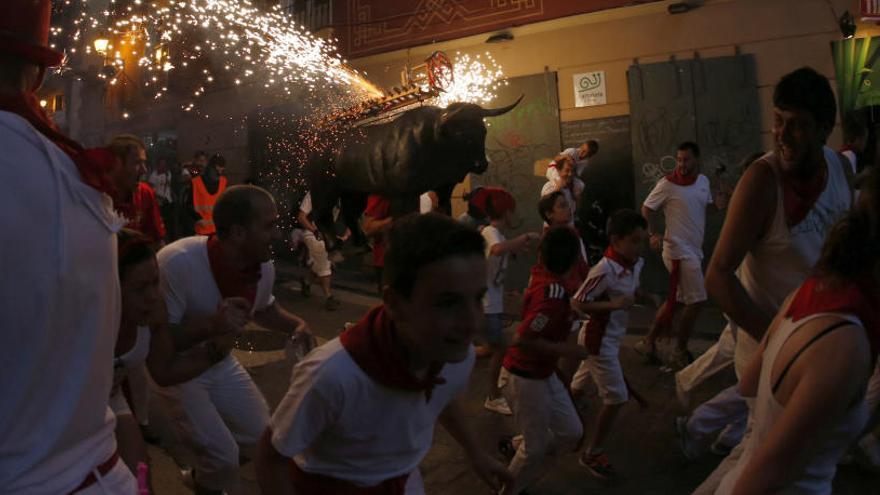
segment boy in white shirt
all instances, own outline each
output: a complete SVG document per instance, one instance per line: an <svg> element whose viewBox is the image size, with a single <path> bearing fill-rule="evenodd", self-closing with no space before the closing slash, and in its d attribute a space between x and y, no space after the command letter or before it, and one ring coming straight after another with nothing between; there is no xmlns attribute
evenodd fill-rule
<svg viewBox="0 0 880 495"><path fill-rule="evenodd" d="M506 469L477 446L476 438L464 423L458 399L468 383L475 358L471 340L482 324L482 297L485 291L484 243L478 233L440 214L412 215L397 220L389 233L389 248L385 256L383 304L371 310L361 321L307 356L295 367L289 390L279 405L261 441L257 459L257 477L264 494L328 494L397 493L411 495L424 493L418 466L432 444L433 433L438 420L463 447L478 474L496 490L511 479Z"/></svg>
<svg viewBox="0 0 880 495"><path fill-rule="evenodd" d="M582 327L581 338L589 354L582 364L572 383L572 389L582 389L587 375L591 376L603 401L589 444L578 460L598 479L609 479L615 477L615 472L603 449L605 440L622 405L628 401L629 393L619 358L620 344L628 326L629 314L628 310L637 299L656 303L658 298L639 289L639 277L645 262L640 256L647 234L647 222L634 210L619 210L610 217L608 227L610 242L604 256L592 269L570 304L578 313L589 316L589 320Z"/></svg>
<svg viewBox="0 0 880 495"><path fill-rule="evenodd" d="M512 195L502 188L484 187L485 201L485 212L490 220L490 224L482 229L481 233L486 245L485 254L487 261L487 290L483 305L486 322L485 331L486 342L490 350L489 373L490 390L484 404L485 409L505 415L513 415L497 384L506 347L503 322L504 280L509 254L528 250L532 240L538 239L539 235L533 232L524 233L510 240L506 239L501 229L511 228L516 208L516 202Z"/></svg>
<svg viewBox="0 0 880 495"><path fill-rule="evenodd" d="M579 179L583 174L589 164L590 159L598 153L599 147L598 141L592 139L580 145L578 148L567 148L559 154L569 156L573 161L575 165L575 174ZM553 182L557 181L559 177L559 173L557 169L551 165L547 168L546 176L549 181Z"/></svg>
<svg viewBox="0 0 880 495"><path fill-rule="evenodd" d="M660 179L646 199L641 211L648 223L651 248L662 251L662 259L670 274L670 282L667 300L658 312L647 336L636 344L635 350L652 361L658 361L656 353L656 342L659 337L672 331L673 319L680 305L684 306L675 333L677 340L669 365L675 369L685 368L693 359L687 346L697 318L707 298L702 269L703 249L707 206L713 203L708 177L699 172L699 146L692 142L684 142L678 146L676 154L676 167L672 173ZM661 210L665 221L665 233L661 235L657 216Z"/></svg>
<svg viewBox="0 0 880 495"><path fill-rule="evenodd" d="M584 184L575 174L575 164L569 155L564 154L560 154L551 163L549 168L557 171L554 179L550 179L542 188L540 197L544 197L556 191L561 191L564 195L570 206L571 210L571 224L573 225L576 218L577 203L584 188Z"/></svg>

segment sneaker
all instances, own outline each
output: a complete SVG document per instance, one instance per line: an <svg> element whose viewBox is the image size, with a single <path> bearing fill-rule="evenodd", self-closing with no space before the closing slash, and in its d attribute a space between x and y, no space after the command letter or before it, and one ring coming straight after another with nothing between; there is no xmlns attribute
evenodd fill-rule
<svg viewBox="0 0 880 495"><path fill-rule="evenodd" d="M645 358L646 361L650 364L663 364L657 355L656 346L650 343L645 339L641 339L632 347L636 352Z"/></svg>
<svg viewBox="0 0 880 495"><path fill-rule="evenodd" d="M687 459L692 460L699 458L701 453L698 445L696 441L692 439L687 429L688 416L679 416L675 418L674 426L676 435L678 439L680 449Z"/></svg>
<svg viewBox="0 0 880 495"><path fill-rule="evenodd" d="M709 449L712 454L722 457L727 457L730 453L733 447L727 445L721 442L721 438L717 439L711 444Z"/></svg>
<svg viewBox="0 0 880 495"><path fill-rule="evenodd" d="M686 391L682 386L680 378L678 372L674 376L676 397L681 406L685 409L688 409L690 404L690 392Z"/></svg>
<svg viewBox="0 0 880 495"><path fill-rule="evenodd" d="M584 466L593 476L601 480L609 480L615 478L616 474L608 458L607 454L603 453L589 454L584 450L579 457L578 461L580 465Z"/></svg>
<svg viewBox="0 0 880 495"><path fill-rule="evenodd" d="M516 448L514 447L512 442L513 438L512 436L503 436L499 441L497 445L499 452L508 460L513 458L516 452Z"/></svg>
<svg viewBox="0 0 880 495"><path fill-rule="evenodd" d="M331 296L326 299L324 306L325 310L330 311L334 311L338 309L341 304L339 300L332 296Z"/></svg>
<svg viewBox="0 0 880 495"><path fill-rule="evenodd" d="M505 398L503 397L498 397L494 399L487 397L484 403L484 408L490 411L492 411L503 415L510 416L513 414Z"/></svg>
<svg viewBox="0 0 880 495"><path fill-rule="evenodd" d="M680 370L684 368L690 364L694 360L692 355L688 349L683 350L676 348L672 352L668 365L671 368L675 370Z"/></svg>

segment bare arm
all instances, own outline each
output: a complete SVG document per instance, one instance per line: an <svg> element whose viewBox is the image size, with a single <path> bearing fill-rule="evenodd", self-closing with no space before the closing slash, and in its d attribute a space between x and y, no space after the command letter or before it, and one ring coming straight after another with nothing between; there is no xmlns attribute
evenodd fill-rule
<svg viewBox="0 0 880 495"><path fill-rule="evenodd" d="M299 210L297 215L297 219L300 224L307 230L311 232L315 232L318 230L316 225L309 219L309 215L305 212L301 210Z"/></svg>
<svg viewBox="0 0 880 495"><path fill-rule="evenodd" d="M587 315L597 313L629 308L634 302L634 297L620 297L611 300L595 301L579 301L572 299L571 304L573 309L579 313Z"/></svg>
<svg viewBox="0 0 880 495"><path fill-rule="evenodd" d="M763 442L758 446L738 479L733 494L738 495L775 493L784 488L791 478L809 459L806 447L813 438L810 433L824 428L841 420L863 388L865 381L853 377L866 377L870 372L870 360L863 328L852 325L837 330L813 343L797 360L784 381L794 380L794 386L781 414ZM815 366L820 361L824 366Z"/></svg>
<svg viewBox="0 0 880 495"><path fill-rule="evenodd" d="M295 493L290 476L290 459L284 456L275 449L271 442L272 430L268 426L258 444L254 460L257 480L263 494L294 495Z"/></svg>
<svg viewBox="0 0 880 495"><path fill-rule="evenodd" d="M647 222L650 235L649 243L652 249L659 251L662 246L663 235L661 232L661 223L660 218L661 216L659 212L643 205L641 208L641 213Z"/></svg>
<svg viewBox="0 0 880 495"><path fill-rule="evenodd" d="M376 219L370 216L364 215L363 230L365 235L369 237L374 237L390 229L393 219L390 217L382 219Z"/></svg>
<svg viewBox="0 0 880 495"><path fill-rule="evenodd" d="M760 161L749 167L739 182L732 197L727 216L706 273L706 288L710 295L733 322L759 341L772 320L773 315L761 311L747 293L735 272L747 254L759 241L767 231L776 209L776 195L775 178L768 164Z"/></svg>
<svg viewBox="0 0 880 495"><path fill-rule="evenodd" d="M150 348L146 363L152 377L156 384L165 387L181 383L192 379L198 376L218 362L231 348L234 335L221 339L216 340L213 346L204 346L194 349L184 357L177 352L167 323L150 326L151 333Z"/></svg>
<svg viewBox="0 0 880 495"><path fill-rule="evenodd" d="M544 339L536 338L523 338L518 334L516 334L511 345L519 348L528 353L536 354L553 357L562 357L581 360L587 358L588 354L585 347L577 344L562 342L551 342Z"/></svg>
<svg viewBox="0 0 880 495"><path fill-rule="evenodd" d="M514 252L519 251L526 247L531 241L540 238L538 234L533 232L529 232L520 235L512 239L496 243L492 245L489 251L491 256L500 256L508 252Z"/></svg>
<svg viewBox="0 0 880 495"><path fill-rule="evenodd" d="M261 326L271 330L292 334L298 332L309 332L306 322L303 319L287 311L276 301L262 311L256 312L253 316L254 321Z"/></svg>
<svg viewBox="0 0 880 495"><path fill-rule="evenodd" d="M249 318L250 304L246 299L238 297L225 298L220 304L216 313L205 317L187 320L186 323L172 324L167 325L171 330L169 334L176 350L186 350L199 343L224 334L235 333L242 330ZM166 320L153 320L157 321L168 321Z"/></svg>
<svg viewBox="0 0 880 495"><path fill-rule="evenodd" d="M475 470L482 480L496 492L505 484L510 484L512 477L508 470L496 460L487 454L478 446L477 437L464 419L463 409L459 398L455 398L444 410L439 417L439 422L456 441L460 444Z"/></svg>

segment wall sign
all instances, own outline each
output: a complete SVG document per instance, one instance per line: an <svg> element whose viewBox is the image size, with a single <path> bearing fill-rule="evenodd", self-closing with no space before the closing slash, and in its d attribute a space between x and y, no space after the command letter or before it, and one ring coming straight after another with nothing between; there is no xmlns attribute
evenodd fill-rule
<svg viewBox="0 0 880 495"><path fill-rule="evenodd" d="M574 74L573 79L576 107L581 107L603 105L607 103L606 93L605 71L595 71L593 72Z"/></svg>

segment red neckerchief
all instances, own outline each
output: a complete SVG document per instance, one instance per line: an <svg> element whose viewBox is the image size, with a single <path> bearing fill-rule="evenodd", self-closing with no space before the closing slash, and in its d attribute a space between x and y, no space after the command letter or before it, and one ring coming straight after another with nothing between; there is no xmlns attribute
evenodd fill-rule
<svg viewBox="0 0 880 495"><path fill-rule="evenodd" d="M791 318L794 323L805 317L819 313L835 312L851 314L858 317L866 331L871 345L871 353L874 357L880 349L880 288L877 283L867 277L862 282L851 282L840 285L831 286L824 284L822 279L814 276L807 279L801 286L789 306L785 316Z"/></svg>
<svg viewBox="0 0 880 495"><path fill-rule="evenodd" d="M387 387L414 392L424 392L429 402L435 386L445 383L445 379L438 376L444 364L433 364L429 367L427 375L424 379L416 378L409 369L408 362L401 342L396 333L393 323L388 317L383 304L372 309L355 325L344 331L340 336L340 342L358 366L372 379Z"/></svg>
<svg viewBox="0 0 880 495"><path fill-rule="evenodd" d="M256 297L258 283L261 277L261 264L257 263L243 270L237 270L224 258L221 248L219 239L215 236L210 236L207 242L208 257L213 277L223 298L236 297L242 297L246 299L253 305Z"/></svg>
<svg viewBox="0 0 880 495"><path fill-rule="evenodd" d="M616 251L610 246L604 251L604 256L614 261L629 271L632 272L638 260L633 261L629 260Z"/></svg>
<svg viewBox="0 0 880 495"><path fill-rule="evenodd" d="M676 167L672 173L665 176L668 181L681 186L689 186L694 184L699 176L699 173L694 173L686 176L682 174L680 168Z"/></svg>
<svg viewBox="0 0 880 495"><path fill-rule="evenodd" d="M823 161L823 166L820 172L808 181L802 181L782 176L783 203L786 222L789 227L799 224L804 219L815 204L819 197L825 189L828 176L827 169Z"/></svg>
<svg viewBox="0 0 880 495"><path fill-rule="evenodd" d="M409 473L386 480L375 486L369 487L362 487L348 481L304 471L291 459L290 461L291 479L296 494L309 495L404 495Z"/></svg>
<svg viewBox="0 0 880 495"><path fill-rule="evenodd" d="M84 149L80 144L60 133L55 123L50 120L40 106L34 93L29 92L12 95L0 95L0 110L6 111L17 114L28 121L31 125L68 155L77 167L84 183L104 193L113 196L115 188L109 174L118 164L118 160L114 154L105 148Z"/></svg>

